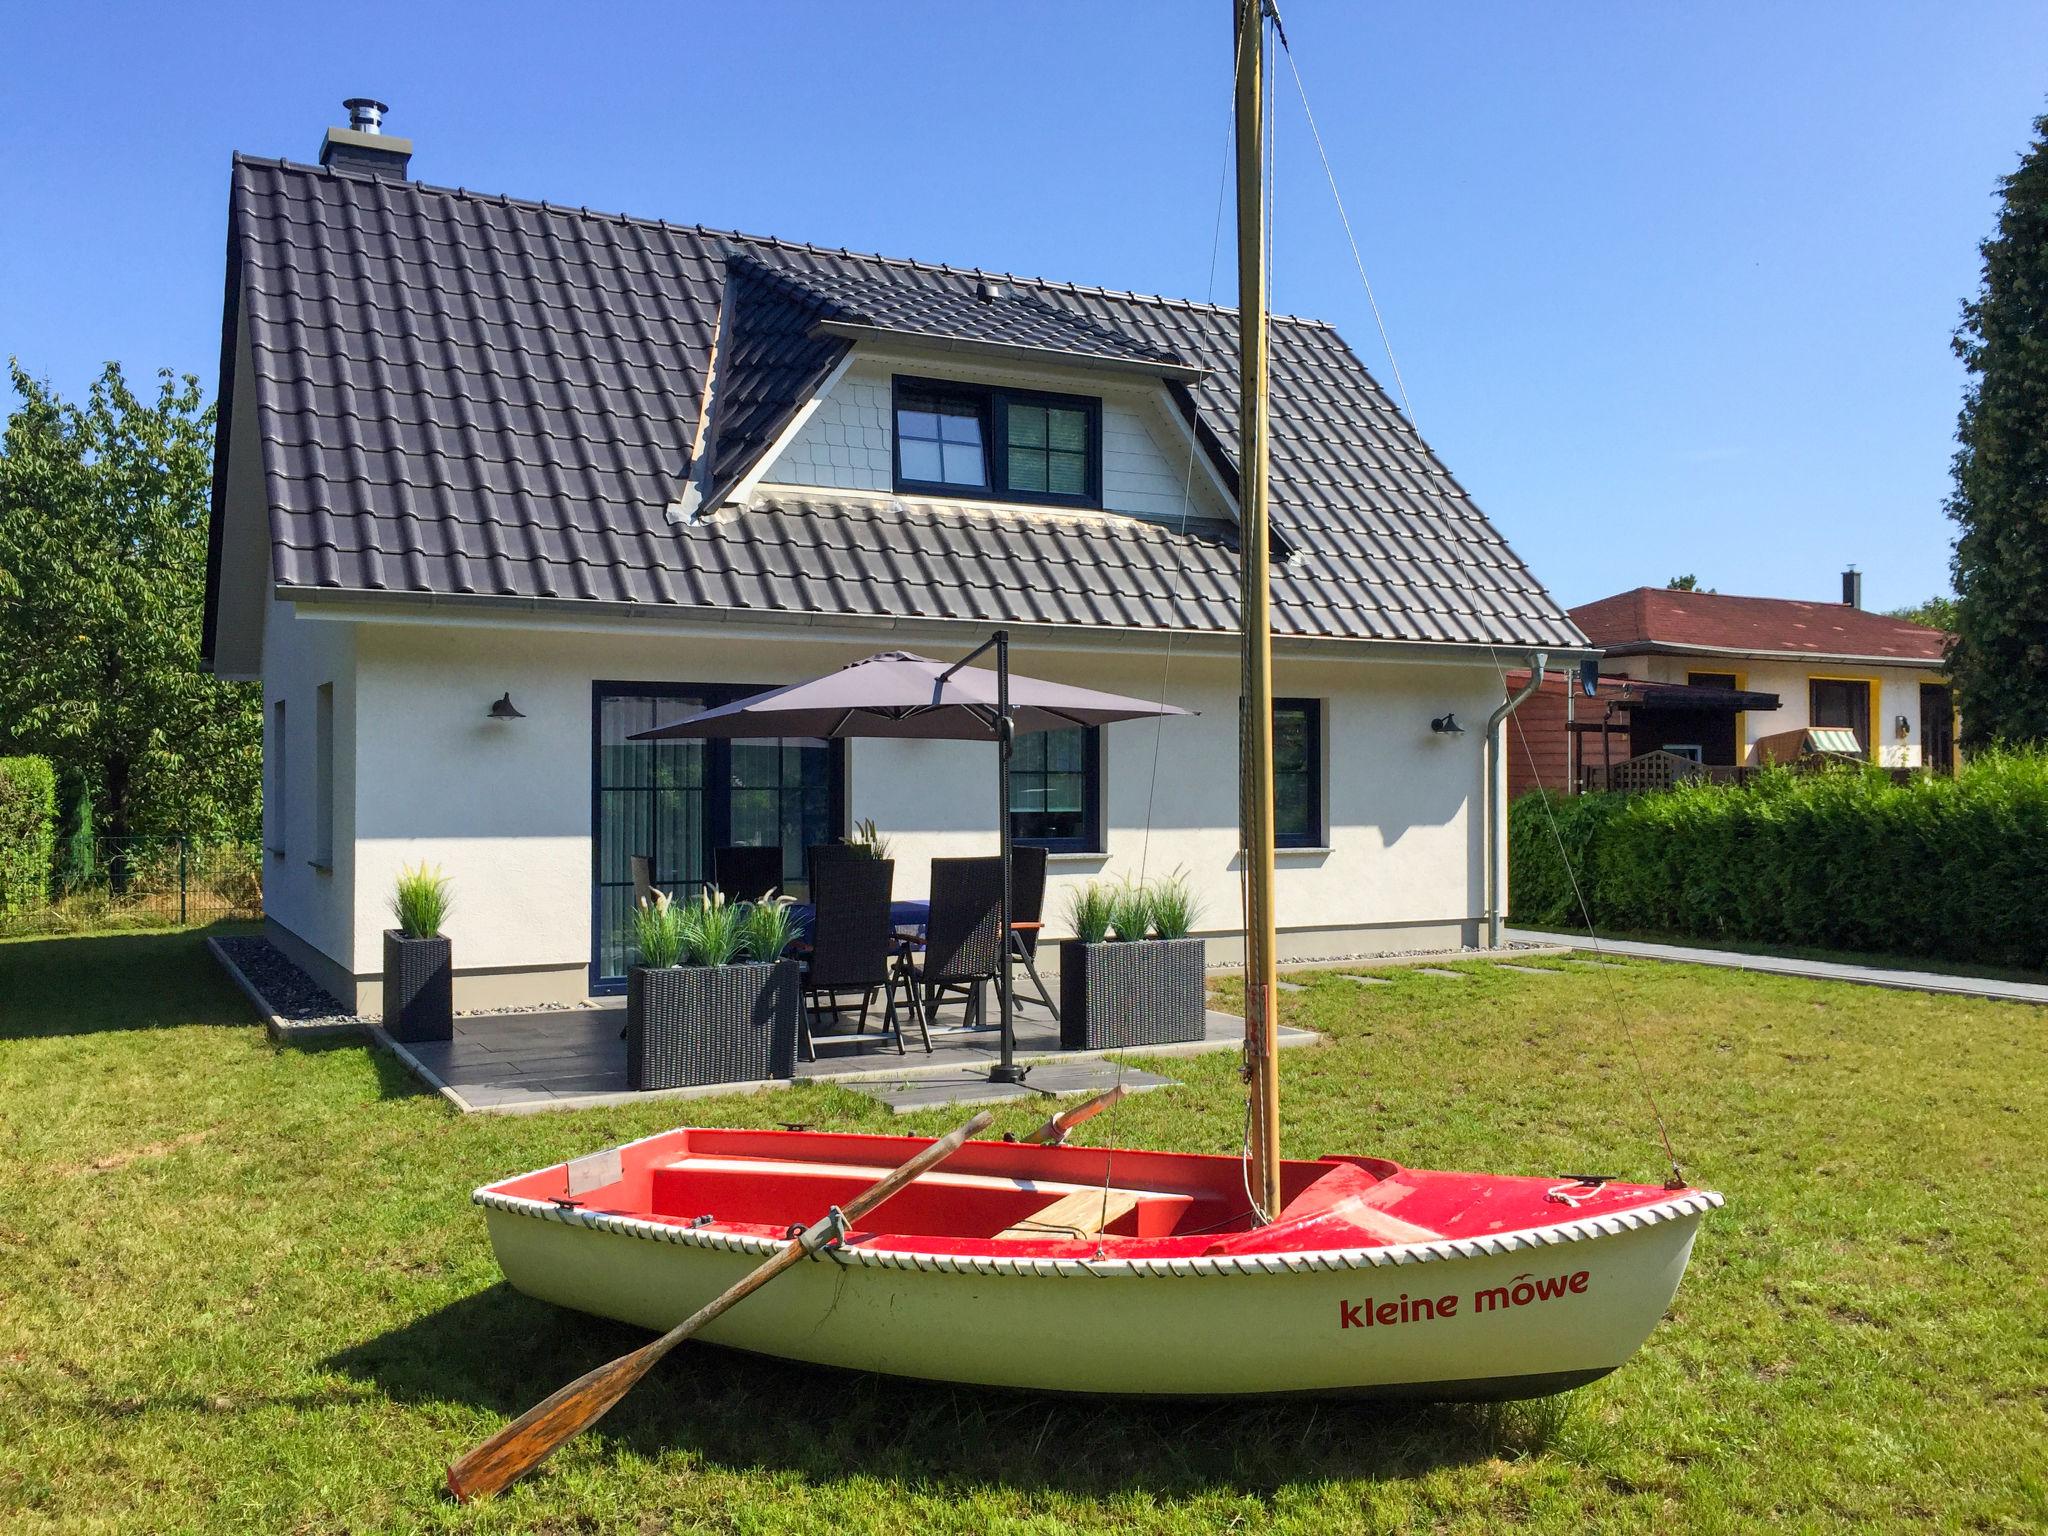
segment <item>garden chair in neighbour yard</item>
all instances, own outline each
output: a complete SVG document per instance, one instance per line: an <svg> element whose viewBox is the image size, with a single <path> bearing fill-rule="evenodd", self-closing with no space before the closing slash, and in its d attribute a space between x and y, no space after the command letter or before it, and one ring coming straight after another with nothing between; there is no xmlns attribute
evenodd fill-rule
<svg viewBox="0 0 2048 1536"><path fill-rule="evenodd" d="M915 979L922 1026L943 991L960 991L966 996L966 1025L976 1027L986 1022L986 985L997 979L1007 951L1001 932L1002 868L999 858L938 858L931 862L930 909L920 962L913 969L909 958L916 946L905 950L904 967Z"/></svg>
<svg viewBox="0 0 2048 1536"><path fill-rule="evenodd" d="M653 862L651 857L646 855L632 855L629 861L636 905L652 905L659 894L653 882L652 874Z"/></svg>
<svg viewBox="0 0 2048 1536"><path fill-rule="evenodd" d="M783 859L781 847L735 846L718 847L713 854L714 882L729 902L757 902L776 892L782 883Z"/></svg>
<svg viewBox="0 0 2048 1536"><path fill-rule="evenodd" d="M1012 962L1021 961L1040 1000L1057 1023L1060 1013L1035 965L1035 954L1042 929L1042 918L1048 871L1048 852L1043 847L1019 846L1013 849L1010 911L1012 920L1011 949Z"/></svg>
<svg viewBox="0 0 2048 1536"><path fill-rule="evenodd" d="M899 1054L905 1052L895 994L899 978L891 963L898 944L890 923L894 863L885 859L825 859L818 865L812 893L813 916L807 950L801 954L805 1000L801 1043L806 1060L816 1060L812 1021L828 1013L834 1027L853 1006L850 995L859 997L856 1033L863 1033L876 989L887 990L883 1030L894 1033Z"/></svg>

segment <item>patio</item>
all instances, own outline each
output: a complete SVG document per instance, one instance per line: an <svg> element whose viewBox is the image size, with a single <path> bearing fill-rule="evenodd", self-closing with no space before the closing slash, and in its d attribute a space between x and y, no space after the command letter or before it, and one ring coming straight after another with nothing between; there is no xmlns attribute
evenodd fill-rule
<svg viewBox="0 0 2048 1536"><path fill-rule="evenodd" d="M627 1086L623 999L579 1009L460 1016L451 1042L400 1044L378 1029L375 1038L463 1112L517 1113L633 1104L661 1098L689 1098L782 1085L785 1080L634 1092ZM933 1053L926 1055L912 1030L905 1055L873 1026L864 1034L820 1034L816 1038L818 1060L797 1063L795 1081L828 1080L874 1095L898 1112L944 1104L981 1104L1099 1091L1118 1080L1113 1054L1159 1057L1239 1049L1244 1034L1242 1018L1210 1009L1203 1040L1120 1053L1060 1050L1058 1025L1048 1009L1019 993L1016 1003L1016 1058L1033 1067L1024 1084L991 1083L987 1072L1000 1056L1000 1031L993 1026L974 1030L957 1027L958 1009L946 1009L932 1032ZM1168 1080L1126 1066L1121 1079L1132 1092L1162 1085ZM1282 1028L1282 1046L1310 1044L1319 1037L1309 1031Z"/></svg>

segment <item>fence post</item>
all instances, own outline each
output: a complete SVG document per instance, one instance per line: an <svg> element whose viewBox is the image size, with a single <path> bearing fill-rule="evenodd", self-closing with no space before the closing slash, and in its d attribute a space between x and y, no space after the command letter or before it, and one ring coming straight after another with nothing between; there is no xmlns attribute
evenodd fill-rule
<svg viewBox="0 0 2048 1536"><path fill-rule="evenodd" d="M181 928L187 925L187 842L181 837L179 841L179 924Z"/></svg>

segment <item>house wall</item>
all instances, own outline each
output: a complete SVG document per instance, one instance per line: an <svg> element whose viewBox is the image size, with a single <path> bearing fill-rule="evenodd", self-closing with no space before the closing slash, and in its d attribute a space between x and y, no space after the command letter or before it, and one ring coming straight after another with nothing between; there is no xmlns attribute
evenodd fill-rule
<svg viewBox="0 0 2048 1536"><path fill-rule="evenodd" d="M263 629L264 743L264 904L267 926L279 945L342 1001L349 1004L357 954L355 928L357 793L356 625L309 621L297 615L293 604L267 599ZM321 803L320 691L332 688L332 861L317 863ZM285 705L283 750L278 740L277 704Z"/></svg>
<svg viewBox="0 0 2048 1536"><path fill-rule="evenodd" d="M931 358L882 355L857 357L762 476L764 483L813 486L886 493L893 489L892 380L897 373L1092 395L1101 398L1104 509L1171 522L1189 515L1214 518L1231 515L1209 480L1206 461L1198 461L1190 474L1188 435L1165 402L1161 385L1147 381L1124 382L1008 367L963 366L958 356Z"/></svg>
<svg viewBox="0 0 2048 1536"><path fill-rule="evenodd" d="M459 1006L582 997L591 943L591 722L593 681L787 683L816 675L880 648L874 638L649 629L643 633L566 632L550 628L366 622L354 628L352 825L352 906L338 946L357 981L358 1006L373 1011L386 897L400 865L427 859L451 874ZM1482 893L1477 823L1482 732L1433 736L1427 721L1447 709L1483 722L1500 684L1491 666L1364 658L1280 660L1277 691L1323 699L1328 848L1281 851L1277 894L1284 957L1301 958L1475 942ZM1056 926L1072 882L1186 869L1202 900L1213 961L1236 955L1240 878L1236 857L1237 661L1229 655L1153 651L1029 645L1015 653L1020 672L1158 698L1200 711L1198 717L1116 725L1105 733L1103 854L1055 856L1047 912ZM992 852L996 825L993 750L973 743L868 741L849 744L848 815L873 818L893 842L899 895L923 896L931 857ZM489 722L489 702L508 690L527 719Z"/></svg>
<svg viewBox="0 0 2048 1536"><path fill-rule="evenodd" d="M1809 682L1816 677L1860 679L1875 682L1872 709L1873 760L1890 767L1918 767L1922 762L1919 687L1944 680L1934 668L1730 658L1707 656L1662 655L1610 658L1602 662L1602 671L1632 675L1660 682L1686 682L1689 672L1736 672L1742 688L1779 695L1781 707L1775 711L1748 711L1739 722L1742 757L1746 763L1758 738L1811 724ZM1908 729L1902 734L1894 728L1898 716L1905 716Z"/></svg>

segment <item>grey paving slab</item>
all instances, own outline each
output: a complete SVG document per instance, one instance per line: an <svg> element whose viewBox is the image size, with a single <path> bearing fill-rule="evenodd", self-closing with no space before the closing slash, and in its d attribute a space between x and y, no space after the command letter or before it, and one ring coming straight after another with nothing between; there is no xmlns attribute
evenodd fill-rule
<svg viewBox="0 0 2048 1536"><path fill-rule="evenodd" d="M1276 979L1275 985L1278 989L1287 992L1298 993L1308 990L1304 984L1283 979Z"/></svg>
<svg viewBox="0 0 2048 1536"><path fill-rule="evenodd" d="M991 1083L985 1078L962 1073L958 1077L906 1079L893 1083L874 1082L851 1085L857 1091L878 1099L899 1114L948 1105L970 1106L994 1104L1022 1100L1041 1100L1045 1097L1026 1085Z"/></svg>
<svg viewBox="0 0 2048 1536"><path fill-rule="evenodd" d="M1143 1092L1172 1084L1174 1080L1128 1066L1121 1067L1114 1061L1093 1060L1082 1062L1054 1062L1035 1065L1029 1071L1027 1085L1040 1093L1058 1096L1101 1093L1120 1083L1130 1093Z"/></svg>
<svg viewBox="0 0 2048 1536"><path fill-rule="evenodd" d="M1510 971L1528 975L1543 976L1555 976L1562 973L1550 968L1531 966L1496 960L1493 964L1495 969Z"/></svg>
<svg viewBox="0 0 2048 1536"><path fill-rule="evenodd" d="M1448 979L1461 981L1470 979L1466 973L1433 966L1415 967L1415 973L1441 979Z"/></svg>
<svg viewBox="0 0 2048 1536"><path fill-rule="evenodd" d="M1339 973L1339 979L1356 984L1372 986L1386 986L1394 984L1390 978L1343 973Z"/></svg>
<svg viewBox="0 0 2048 1536"><path fill-rule="evenodd" d="M2008 981L1943 973L1754 954L1637 941L1602 940L1599 947L1606 953L1644 959L1719 967L1821 980L2048 1005L2048 984ZM1516 931L1509 937L1537 942L1586 943L1562 935Z"/></svg>

